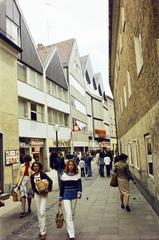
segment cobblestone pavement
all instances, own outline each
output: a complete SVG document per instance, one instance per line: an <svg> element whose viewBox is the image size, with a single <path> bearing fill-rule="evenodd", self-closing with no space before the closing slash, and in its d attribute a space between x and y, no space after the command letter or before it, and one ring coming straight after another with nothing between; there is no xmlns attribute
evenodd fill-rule
<svg viewBox="0 0 159 240"><path fill-rule="evenodd" d="M131 184L131 189L130 206L132 211L128 212L120 208L119 193L117 188L112 188L109 186L110 178L100 178L96 173L91 180L83 179L83 195L82 199L78 201L75 218L76 240L142 240L159 240L159 219L158 217L140 193L135 185ZM32 215L17 227L16 230L0 239L1 240L21 240L38 239L39 230L37 221L36 212L34 211ZM57 209L56 203L58 198L58 193L57 191L50 194L49 202L49 206L47 210L47 240L67 240L66 229L66 225L61 229L56 229L55 220L54 220ZM16 216L13 220L16 221Z"/></svg>

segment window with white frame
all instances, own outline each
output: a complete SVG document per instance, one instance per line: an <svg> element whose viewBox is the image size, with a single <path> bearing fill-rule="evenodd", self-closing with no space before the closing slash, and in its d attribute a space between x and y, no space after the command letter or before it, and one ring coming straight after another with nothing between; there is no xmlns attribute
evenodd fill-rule
<svg viewBox="0 0 159 240"><path fill-rule="evenodd" d="M122 35L123 34L119 33L119 50L121 55L123 48L122 39Z"/></svg>
<svg viewBox="0 0 159 240"><path fill-rule="evenodd" d="M17 45L20 46L20 29L18 25L17 25L7 17L6 18L6 27L7 37Z"/></svg>
<svg viewBox="0 0 159 240"><path fill-rule="evenodd" d="M23 99L24 98L19 98L18 101L18 107L19 113L19 117L28 118L29 117L28 112L28 104L27 100Z"/></svg>
<svg viewBox="0 0 159 240"><path fill-rule="evenodd" d="M47 93L52 96L57 98L65 102L68 102L68 91L59 86L53 82L47 79Z"/></svg>
<svg viewBox="0 0 159 240"><path fill-rule="evenodd" d="M128 152L128 157L130 165L133 166L134 164L132 154L132 145L129 141L127 148Z"/></svg>
<svg viewBox="0 0 159 240"><path fill-rule="evenodd" d="M124 7L121 7L120 11L120 15L121 27L121 31L124 32L125 30L125 22L126 24L125 18Z"/></svg>
<svg viewBox="0 0 159 240"><path fill-rule="evenodd" d="M153 162L152 149L152 141L151 136L152 135L149 134L145 135L145 147L147 160L148 170L148 175L149 175L153 176L154 174Z"/></svg>
<svg viewBox="0 0 159 240"><path fill-rule="evenodd" d="M70 73L69 78L70 84L81 94L84 96L85 96L85 90L80 84L79 82L78 84L78 82Z"/></svg>
<svg viewBox="0 0 159 240"><path fill-rule="evenodd" d="M123 111L123 101L121 96L120 98L120 106L121 114Z"/></svg>
<svg viewBox="0 0 159 240"><path fill-rule="evenodd" d="M51 124L59 124L61 126L68 126L68 117L69 115L65 113L58 111L54 109L48 108L48 122Z"/></svg>
<svg viewBox="0 0 159 240"><path fill-rule="evenodd" d="M127 87L123 86L124 98L124 102L126 108L127 105L127 99L126 88Z"/></svg>
<svg viewBox="0 0 159 240"><path fill-rule="evenodd" d="M139 153L138 142L137 140L133 140L132 145L132 157L133 159L134 165L137 169L141 169L140 168Z"/></svg>
<svg viewBox="0 0 159 240"><path fill-rule="evenodd" d="M127 72L127 76L128 90L128 97L130 98L132 94L131 87L131 83L130 72L128 68Z"/></svg>
<svg viewBox="0 0 159 240"><path fill-rule="evenodd" d="M72 96L71 99L71 105L77 110L84 114L86 114L86 108L84 104L83 104L75 98Z"/></svg>
<svg viewBox="0 0 159 240"><path fill-rule="evenodd" d="M41 105L34 102L31 102L30 105L31 116L31 120L43 122L44 120L44 106Z"/></svg>
<svg viewBox="0 0 159 240"><path fill-rule="evenodd" d="M25 65L18 62L17 65L17 76L18 80L25 82L27 82L27 78L26 67Z"/></svg>
<svg viewBox="0 0 159 240"><path fill-rule="evenodd" d="M135 34L134 39L135 50L136 62L137 72L137 76L139 76L139 74L142 68L143 64L143 56L142 49L142 45L141 32L140 34L138 30Z"/></svg>
<svg viewBox="0 0 159 240"><path fill-rule="evenodd" d="M28 84L32 85L32 86L41 90L43 90L43 76L33 70L29 68L28 69Z"/></svg>

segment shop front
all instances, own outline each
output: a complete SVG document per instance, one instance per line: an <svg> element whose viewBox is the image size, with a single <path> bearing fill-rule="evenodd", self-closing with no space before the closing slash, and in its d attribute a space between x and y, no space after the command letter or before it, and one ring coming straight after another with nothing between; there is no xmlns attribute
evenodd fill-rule
<svg viewBox="0 0 159 240"><path fill-rule="evenodd" d="M23 163L23 158L25 155L29 155L32 156L33 159L35 159L35 156L38 156L39 159L42 164L44 164L44 151L45 141L44 139L32 138L20 138L19 142L20 154L20 162Z"/></svg>

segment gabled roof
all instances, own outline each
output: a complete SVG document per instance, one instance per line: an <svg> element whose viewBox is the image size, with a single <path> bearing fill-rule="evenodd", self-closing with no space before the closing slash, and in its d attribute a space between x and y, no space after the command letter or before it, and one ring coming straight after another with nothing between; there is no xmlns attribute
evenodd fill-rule
<svg viewBox="0 0 159 240"><path fill-rule="evenodd" d="M76 40L74 39L70 39L56 43L53 44L46 47L56 46L58 50L62 64L64 65L68 65L69 63L70 56L72 51L73 45Z"/></svg>
<svg viewBox="0 0 159 240"><path fill-rule="evenodd" d="M39 54L41 60L44 66L44 68L49 60L49 57L50 59L52 53L55 49L55 47L53 46L46 46L46 47L41 44L38 44L38 48L37 50Z"/></svg>
<svg viewBox="0 0 159 240"><path fill-rule="evenodd" d="M88 55L80 57L81 65L83 74L84 74L86 65L87 64L88 56L90 55Z"/></svg>
<svg viewBox="0 0 159 240"><path fill-rule="evenodd" d="M68 85L65 77L62 65L58 51L56 47L52 45L44 47L46 46L41 45L43 44L38 44L38 52L42 62L45 68L46 73L46 77L53 82L60 86L66 90L68 89Z"/></svg>

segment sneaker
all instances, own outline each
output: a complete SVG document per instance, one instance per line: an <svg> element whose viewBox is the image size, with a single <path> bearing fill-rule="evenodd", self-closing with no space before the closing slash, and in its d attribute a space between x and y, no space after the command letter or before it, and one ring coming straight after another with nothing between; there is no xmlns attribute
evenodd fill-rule
<svg viewBox="0 0 159 240"><path fill-rule="evenodd" d="M126 209L129 213L131 210L129 206L126 206Z"/></svg>
<svg viewBox="0 0 159 240"><path fill-rule="evenodd" d="M70 240L75 240L75 238L70 238Z"/></svg>

